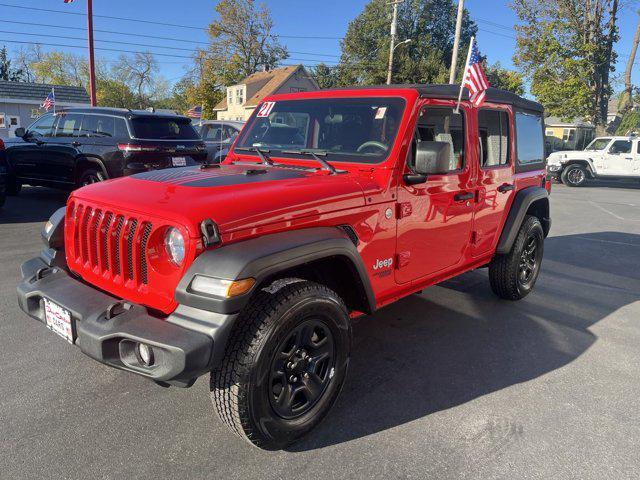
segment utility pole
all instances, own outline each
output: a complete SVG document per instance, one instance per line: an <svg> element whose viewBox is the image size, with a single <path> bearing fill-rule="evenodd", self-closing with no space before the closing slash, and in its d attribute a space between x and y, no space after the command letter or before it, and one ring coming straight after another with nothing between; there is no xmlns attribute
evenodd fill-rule
<svg viewBox="0 0 640 480"><path fill-rule="evenodd" d="M450 71L449 83L451 84L455 83L456 72L457 66L457 60L461 30L462 19L463 15L464 7L464 0L458 0L458 6L454 41L453 50Z"/></svg>
<svg viewBox="0 0 640 480"><path fill-rule="evenodd" d="M393 64L397 26L397 13L398 5L405 0L395 0L390 4L393 6L393 10L392 21L390 31L391 40L390 47L388 68L387 77L387 85L391 84L392 72L393 68Z"/></svg>
<svg viewBox="0 0 640 480"><path fill-rule="evenodd" d="M90 101L92 106L97 106L96 91L95 71L94 52L93 27L92 0L87 0L87 18L88 40L89 73Z"/></svg>

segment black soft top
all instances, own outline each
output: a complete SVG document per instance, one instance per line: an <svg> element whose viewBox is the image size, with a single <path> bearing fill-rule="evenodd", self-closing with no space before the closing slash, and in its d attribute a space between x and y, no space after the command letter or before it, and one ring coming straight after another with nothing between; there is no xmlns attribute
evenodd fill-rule
<svg viewBox="0 0 640 480"><path fill-rule="evenodd" d="M460 84L396 84L394 85L370 86L339 88L334 90L386 89L415 89L421 97L426 98L449 99L457 100L460 89ZM486 101L489 102L507 104L520 109L543 113L543 106L537 102L526 99L512 92L490 87L486 92ZM463 88L462 100L469 100L469 95L468 90Z"/></svg>

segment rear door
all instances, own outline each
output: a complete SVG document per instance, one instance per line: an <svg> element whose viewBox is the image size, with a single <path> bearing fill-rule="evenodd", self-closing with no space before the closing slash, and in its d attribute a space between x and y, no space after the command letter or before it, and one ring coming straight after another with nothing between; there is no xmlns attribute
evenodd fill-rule
<svg viewBox="0 0 640 480"><path fill-rule="evenodd" d="M44 178L53 181L68 184L75 184L76 180L74 176L76 159L80 153L81 140L80 131L83 115L78 113L58 113L58 120L55 125L55 131L53 136L48 139L45 145L44 153L41 157L37 167L41 172Z"/></svg>
<svg viewBox="0 0 640 480"><path fill-rule="evenodd" d="M414 185L401 184L398 193L397 262L395 276L397 283L404 283L450 270L460 263L470 239L474 205L473 163L477 156L469 149L472 142L468 132L469 109L463 105L458 115L454 111L453 102L430 100L428 104L423 104L418 121L416 136L423 141L437 141L450 143L450 171L444 174L430 175L425 183ZM411 170L412 153L408 160L407 172Z"/></svg>
<svg viewBox="0 0 640 480"><path fill-rule="evenodd" d="M491 251L500 234L506 213L506 208L514 194L515 188L513 181L513 126L511 111L506 107L484 107L477 112L477 125L479 144L479 166L474 225L473 256L479 256Z"/></svg>
<svg viewBox="0 0 640 480"><path fill-rule="evenodd" d="M632 163L633 159L632 148L632 141L625 139L619 139L613 141L604 155L603 160L605 168L603 172L605 175L616 176L630 176L632 173Z"/></svg>

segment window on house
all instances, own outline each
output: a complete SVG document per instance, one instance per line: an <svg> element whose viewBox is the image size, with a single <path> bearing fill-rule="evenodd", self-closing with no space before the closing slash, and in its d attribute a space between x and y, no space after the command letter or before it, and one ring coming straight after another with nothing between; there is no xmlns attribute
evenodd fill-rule
<svg viewBox="0 0 640 480"><path fill-rule="evenodd" d="M231 89L230 90L229 88L227 96L228 94L227 102L229 105L233 104L233 93Z"/></svg>
<svg viewBox="0 0 640 480"><path fill-rule="evenodd" d="M546 130L545 133L546 136L554 136L554 134L553 130Z"/></svg>
<svg viewBox="0 0 640 480"><path fill-rule="evenodd" d="M237 89L236 90L236 99L238 104L240 104L244 103L243 93L243 89L241 88Z"/></svg>
<svg viewBox="0 0 640 480"><path fill-rule="evenodd" d="M563 141L568 142L572 142L575 138L575 129L570 128L567 128L563 129Z"/></svg>
<svg viewBox="0 0 640 480"><path fill-rule="evenodd" d="M480 163L481 167L488 167L509 164L509 159L510 141L508 113L503 111L483 109L478 112L478 125L480 145Z"/></svg>

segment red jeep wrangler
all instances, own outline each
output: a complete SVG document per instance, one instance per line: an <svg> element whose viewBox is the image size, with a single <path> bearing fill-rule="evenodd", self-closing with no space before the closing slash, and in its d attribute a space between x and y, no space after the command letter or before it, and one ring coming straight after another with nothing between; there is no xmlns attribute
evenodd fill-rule
<svg viewBox="0 0 640 480"><path fill-rule="evenodd" d="M485 106L474 108L465 97L456 112L457 85L418 85L343 89L271 96L256 108L223 164L153 171L90 185L72 193L65 208L55 212L42 231L45 247L40 256L23 263L18 295L21 308L91 357L107 365L147 377L162 385L191 386L198 376L211 372L211 396L219 417L233 431L261 448L280 448L301 437L321 421L335 401L346 377L351 345L351 319L461 273L488 265L491 289L507 301L521 299L532 290L541 268L543 241L551 226L543 146L543 112L540 105L505 91L488 89Z"/></svg>

